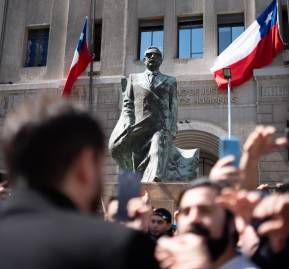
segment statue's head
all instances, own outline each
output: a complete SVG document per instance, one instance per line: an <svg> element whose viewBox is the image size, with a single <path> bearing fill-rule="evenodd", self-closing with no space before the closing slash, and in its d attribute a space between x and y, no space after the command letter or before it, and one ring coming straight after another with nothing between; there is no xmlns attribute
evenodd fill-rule
<svg viewBox="0 0 289 269"><path fill-rule="evenodd" d="M162 54L160 50L156 47L148 47L144 54L144 63L149 70L152 71L157 71L162 63Z"/></svg>

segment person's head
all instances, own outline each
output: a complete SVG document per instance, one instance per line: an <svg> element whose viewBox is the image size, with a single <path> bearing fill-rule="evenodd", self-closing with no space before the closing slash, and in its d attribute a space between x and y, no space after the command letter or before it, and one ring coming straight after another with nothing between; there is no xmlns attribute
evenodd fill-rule
<svg viewBox="0 0 289 269"><path fill-rule="evenodd" d="M189 188L183 191L180 195L178 202L178 206L179 210L177 216L177 230L179 234L190 233L194 233L204 237L207 241L208 248L212 257L212 260L217 260L224 252L227 248L230 241L232 241L233 230L231 226L233 219L231 214L215 202L215 200L221 191L220 186L216 183L210 181L206 178L202 178L194 181Z"/></svg>
<svg viewBox="0 0 289 269"><path fill-rule="evenodd" d="M287 182L283 183L278 183L277 182L275 191L278 193L289 193L289 183Z"/></svg>
<svg viewBox="0 0 289 269"><path fill-rule="evenodd" d="M162 54L160 50L156 47L148 47L144 54L144 62L148 70L153 71L157 71L162 63Z"/></svg>
<svg viewBox="0 0 289 269"><path fill-rule="evenodd" d="M149 231L151 235L157 238L165 234L171 227L172 220L172 216L170 212L167 209L163 208L156 208L158 209L154 209L149 225Z"/></svg>
<svg viewBox="0 0 289 269"><path fill-rule="evenodd" d="M112 196L109 200L108 204L107 205L106 213L106 217L105 219L110 222L114 222L115 221L115 217L117 213L118 209L118 198L116 196Z"/></svg>
<svg viewBox="0 0 289 269"><path fill-rule="evenodd" d="M46 97L20 107L6 118L3 130L3 140L4 156L9 179L14 182L20 179L26 182L29 187L37 189L54 189L62 192L68 196L81 210L89 212L95 209L100 196L102 177L102 165L105 148L104 136L98 123L85 111L63 100L56 100Z"/></svg>

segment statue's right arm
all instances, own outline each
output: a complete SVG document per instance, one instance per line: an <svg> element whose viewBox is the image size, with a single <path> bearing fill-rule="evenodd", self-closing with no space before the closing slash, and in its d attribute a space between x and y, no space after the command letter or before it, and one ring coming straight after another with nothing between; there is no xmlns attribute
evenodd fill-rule
<svg viewBox="0 0 289 269"><path fill-rule="evenodd" d="M124 128L126 128L134 124L135 120L134 107L134 97L133 90L132 75L129 75L128 79L127 80L127 84L126 89L123 94L123 105L122 110L124 122Z"/></svg>

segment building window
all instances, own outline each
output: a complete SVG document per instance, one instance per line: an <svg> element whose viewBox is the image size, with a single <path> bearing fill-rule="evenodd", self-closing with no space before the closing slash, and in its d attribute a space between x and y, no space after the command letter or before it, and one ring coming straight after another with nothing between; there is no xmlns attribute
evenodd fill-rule
<svg viewBox="0 0 289 269"><path fill-rule="evenodd" d="M102 30L102 21L100 20L101 21L96 21L94 31L94 61L100 61L101 55L101 48Z"/></svg>
<svg viewBox="0 0 289 269"><path fill-rule="evenodd" d="M288 11L289 7L285 6L283 6L282 9L282 36L284 40L285 43L288 43L285 45L285 49L289 50L289 42L288 44L289 38L289 28Z"/></svg>
<svg viewBox="0 0 289 269"><path fill-rule="evenodd" d="M159 48L162 53L163 53L163 20L156 20L154 21L140 21L139 24L139 44L138 59L142 60L144 57L144 53L146 49L150 46L155 46Z"/></svg>
<svg viewBox="0 0 289 269"><path fill-rule="evenodd" d="M28 29L28 33L27 46L26 52L25 67L33 67L46 66L48 49L49 33L49 28L43 28L41 29Z"/></svg>
<svg viewBox="0 0 289 269"><path fill-rule="evenodd" d="M180 18L178 21L178 58L201 58L203 55L203 20L202 16L197 16L199 17L184 18Z"/></svg>
<svg viewBox="0 0 289 269"><path fill-rule="evenodd" d="M218 20L217 18L218 24L218 54L221 54L238 36L245 30L244 23L244 15L242 14L232 14L228 15L218 15Z"/></svg>

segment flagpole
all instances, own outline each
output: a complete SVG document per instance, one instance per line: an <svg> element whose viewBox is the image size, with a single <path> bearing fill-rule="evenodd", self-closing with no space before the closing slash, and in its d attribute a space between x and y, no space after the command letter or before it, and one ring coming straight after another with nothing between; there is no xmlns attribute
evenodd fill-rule
<svg viewBox="0 0 289 269"><path fill-rule="evenodd" d="M231 78L228 78L228 137L231 138Z"/></svg>
<svg viewBox="0 0 289 269"><path fill-rule="evenodd" d="M227 94L228 102L227 100L228 108L228 138L231 138L231 76L232 78L231 71L231 70L228 66L227 68L223 68L223 75L224 77L227 81Z"/></svg>
<svg viewBox="0 0 289 269"><path fill-rule="evenodd" d="M90 52L93 56L93 58L94 58L94 29L95 13L95 0L91 0L90 5L90 17L89 38ZM94 59L91 62L90 64L89 79L89 110L92 114L93 112L93 73L94 67L93 69Z"/></svg>

